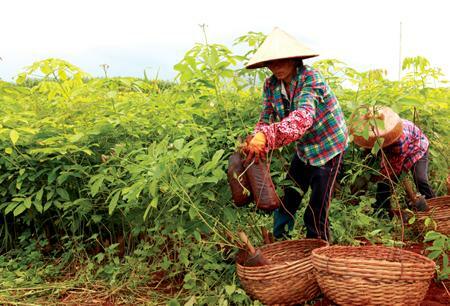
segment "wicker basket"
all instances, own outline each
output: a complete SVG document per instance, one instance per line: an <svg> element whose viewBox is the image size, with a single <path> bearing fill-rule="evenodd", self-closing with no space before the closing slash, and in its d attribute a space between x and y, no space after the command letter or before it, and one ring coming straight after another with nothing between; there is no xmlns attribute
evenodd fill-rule
<svg viewBox="0 0 450 306"><path fill-rule="evenodd" d="M312 260L316 273L316 278L323 293L339 305L419 305L424 298L435 271L435 263L431 260L418 254L393 247L377 246L364 246L360 247L346 246L332 246L314 250L312 254Z"/></svg>
<svg viewBox="0 0 450 306"><path fill-rule="evenodd" d="M443 196L435 198L426 200L429 207L429 210L425 212L418 212L416 213L420 229L423 230L424 228L424 221L427 217L431 217L436 223L437 227L436 229L437 231L450 236L450 196Z"/></svg>
<svg viewBox="0 0 450 306"><path fill-rule="evenodd" d="M312 299L318 295L320 291L314 275L313 267L311 261L311 253L313 249L329 245L327 242L319 239L304 239L302 240L293 240L278 242L266 245L260 248L262 255L272 263L268 265L253 267L247 267L242 265L245 253L239 253L236 259L237 273L243 287L251 298L259 300L263 303L269 305L291 305L305 302Z"/></svg>

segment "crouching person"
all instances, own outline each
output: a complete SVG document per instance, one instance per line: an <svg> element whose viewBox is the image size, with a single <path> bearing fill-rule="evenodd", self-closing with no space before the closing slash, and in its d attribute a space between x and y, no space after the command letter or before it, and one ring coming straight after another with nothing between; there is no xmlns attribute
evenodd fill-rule
<svg viewBox="0 0 450 306"><path fill-rule="evenodd" d="M400 175L411 171L417 189L427 200L436 196L430 185L428 179L428 165L429 163L428 154L429 141L423 132L413 123L407 120L401 118L391 109L387 107L382 107L375 116L365 116L358 122L369 121L369 137L367 140L358 133L354 132L359 130L352 125L351 131L356 145L368 149L372 148L377 141L381 146L382 150L377 154L381 155L381 175L377 177L378 179L375 208L380 212L387 211L392 218L393 214L390 200L392 192L390 181L397 182ZM376 120L371 119L383 120L384 124L380 124L380 128L376 126Z"/></svg>

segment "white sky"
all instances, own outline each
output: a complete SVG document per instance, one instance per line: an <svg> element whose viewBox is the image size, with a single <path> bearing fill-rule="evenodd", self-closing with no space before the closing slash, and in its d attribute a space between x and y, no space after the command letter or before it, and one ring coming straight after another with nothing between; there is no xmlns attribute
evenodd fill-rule
<svg viewBox="0 0 450 306"><path fill-rule="evenodd" d="M336 58L359 70L386 68L391 78L396 78L398 74L399 58L399 26L402 21L402 43L403 57L421 55L429 59L433 66L442 68L447 78L450 74L449 19L450 0L296 0L282 1L270 0L220 0L161 0L157 1L129 0L125 1L105 0L1 0L0 8L0 78L9 81L27 66L38 60L53 57L65 59L95 76L103 75L100 65L106 63L110 65L109 75L142 76L145 68L150 77L154 77L159 68L159 78L171 79L176 75L172 68L195 43L204 41L199 24L207 24L208 42L223 44L234 50L232 43L234 39L250 31L260 31L268 34L274 26L278 26L322 55L317 59Z"/></svg>

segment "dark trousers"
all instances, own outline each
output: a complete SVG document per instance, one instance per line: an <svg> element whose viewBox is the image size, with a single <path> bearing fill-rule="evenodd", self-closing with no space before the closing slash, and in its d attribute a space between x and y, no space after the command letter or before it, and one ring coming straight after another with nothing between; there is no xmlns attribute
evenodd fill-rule
<svg viewBox="0 0 450 306"><path fill-rule="evenodd" d="M413 177L415 185L420 194L422 195L427 199L434 198L435 194L430 185L428 181L428 166L429 162L428 155L428 150L422 158L417 161L413 166L411 170ZM380 211L387 211L391 216L391 205L390 201L391 193L391 187L389 182L384 181L377 184L377 190L375 208Z"/></svg>
<svg viewBox="0 0 450 306"><path fill-rule="evenodd" d="M325 240L329 240L328 210L334 186L334 182L338 171L342 163L342 153L336 156L322 166L314 166L308 165L301 161L295 153L288 171L288 178L294 182L295 187L300 188L305 194L311 186L312 191L310 200L303 217L307 232L307 238L321 238ZM298 209L302 199L303 195L292 187L289 187L284 190L283 205L274 213L274 237L279 238L286 234L286 224L291 230L293 227L295 214Z"/></svg>

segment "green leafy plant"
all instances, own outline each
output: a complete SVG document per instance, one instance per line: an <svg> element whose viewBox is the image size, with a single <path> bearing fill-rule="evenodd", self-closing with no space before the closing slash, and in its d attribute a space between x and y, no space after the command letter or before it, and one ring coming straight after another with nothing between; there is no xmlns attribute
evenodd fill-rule
<svg viewBox="0 0 450 306"><path fill-rule="evenodd" d="M427 256L431 259L436 261L437 265L437 269L438 279L448 279L450 271L449 260L448 255L450 251L450 240L448 236L434 231L430 231L425 234L424 242L432 242L432 245L425 249L430 252Z"/></svg>
<svg viewBox="0 0 450 306"><path fill-rule="evenodd" d="M145 302L199 305L258 304L247 296L236 277L233 258L236 247L225 239L223 233L245 227L255 240L260 240L258 226L270 227L272 216L258 214L254 204L238 209L233 205L226 179L227 158L236 148L236 139L251 133L261 110L261 86L269 71L241 69L266 37L262 33L250 32L235 40L236 46L248 48L240 55L224 45L208 42L204 26L205 42L194 46L175 67L178 74L174 81L151 80L146 72L143 79L127 77L113 78L106 73L104 78L92 78L80 68L60 59L47 59L33 64L20 73L15 83L0 81L0 276L0 304L42 304L46 302L82 304L87 299L119 304L135 304ZM447 176L449 149L448 125L450 92L428 62L420 59L405 61L404 79L390 81L383 70L357 71L337 60L323 60L314 64L324 75L337 94L347 119L356 110L364 113L383 105L391 105L405 118L416 120L430 138L430 179L437 193L443 194L442 178ZM374 187L356 186L360 179L378 170L370 165L362 152L350 144L344 159L346 170L330 207L330 217L335 243L354 244L363 239L376 243L398 244L398 227L373 215ZM295 144L274 151L270 156L271 174L280 196L285 188L296 188L285 178ZM303 238L302 223L300 216L294 233L296 238ZM67 300L76 296L82 300ZM309 200L306 193L303 204Z"/></svg>

